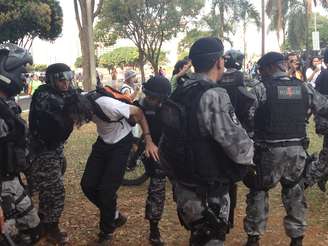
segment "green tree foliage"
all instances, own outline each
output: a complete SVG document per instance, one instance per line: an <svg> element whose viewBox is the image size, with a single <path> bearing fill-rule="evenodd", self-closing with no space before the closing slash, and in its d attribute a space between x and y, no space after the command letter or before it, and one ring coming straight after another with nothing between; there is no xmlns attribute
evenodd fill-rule
<svg viewBox="0 0 328 246"><path fill-rule="evenodd" d="M115 49L114 50L108 53L106 53L100 56L99 61L99 65L110 70L114 67L117 66L123 67L128 65L133 66L137 66L139 57L138 49L134 47L123 47Z"/></svg>
<svg viewBox="0 0 328 246"><path fill-rule="evenodd" d="M143 65L146 60L150 62L156 74L158 73L158 67L161 49L164 41L169 40L179 32L185 29L188 22L188 18L197 16L204 4L205 0L171 0L167 1L159 0L104 0L103 10L98 21L104 23L100 25L107 25L107 29L116 34L121 38L129 38L136 46L139 53L139 62L143 79L144 77Z"/></svg>
<svg viewBox="0 0 328 246"><path fill-rule="evenodd" d="M42 72L46 71L47 67L47 65L45 64L33 64L31 68L33 72L34 71Z"/></svg>
<svg viewBox="0 0 328 246"><path fill-rule="evenodd" d="M320 35L320 47L323 48L328 47L328 18L325 16L319 16L321 15L317 16L317 31L319 31ZM311 34L314 30L315 32L314 26L314 22L312 19L309 31ZM310 44L312 44L312 34L310 37Z"/></svg>
<svg viewBox="0 0 328 246"><path fill-rule="evenodd" d="M77 68L82 68L83 64L83 60L81 55L80 57L77 57L75 61L74 66Z"/></svg>
<svg viewBox="0 0 328 246"><path fill-rule="evenodd" d="M77 68L82 68L83 66L83 57L81 56L79 57L77 57L75 61L74 66ZM99 64L99 60L97 56L95 56L96 66L100 65Z"/></svg>
<svg viewBox="0 0 328 246"><path fill-rule="evenodd" d="M94 40L97 47L97 44L100 44L106 47L107 47L111 46L115 44L118 38L118 37L117 33L115 33L111 32L111 28L106 24L108 23L101 22L97 22L97 23L94 29Z"/></svg>
<svg viewBox="0 0 328 246"><path fill-rule="evenodd" d="M241 20L246 19L250 20L252 18L256 19L255 23L259 22L259 16L254 5L248 0L232 0L228 1L224 0L210 0L211 8L210 13L202 18L203 23L205 24L205 28L209 30L211 36L218 37L223 40L227 41L232 45L232 40L230 39L230 35L235 33L237 25Z"/></svg>
<svg viewBox="0 0 328 246"><path fill-rule="evenodd" d="M0 39L0 43L7 42L12 42L28 48L30 47L35 37L46 40L54 40L59 36L62 31L63 17L62 10L57 0L31 0L27 1L23 0L0 0L0 28L1 32Z"/></svg>
<svg viewBox="0 0 328 246"><path fill-rule="evenodd" d="M180 54L188 52L192 44L197 40L202 37L210 36L212 32L208 31L202 31L197 29L193 29L189 31L188 31L185 37L179 42L178 49L179 56L180 58Z"/></svg>

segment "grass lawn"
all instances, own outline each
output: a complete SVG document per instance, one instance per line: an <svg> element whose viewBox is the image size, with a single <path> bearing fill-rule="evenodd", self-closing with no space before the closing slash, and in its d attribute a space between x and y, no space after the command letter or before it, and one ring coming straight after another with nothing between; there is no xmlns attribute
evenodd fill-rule
<svg viewBox="0 0 328 246"><path fill-rule="evenodd" d="M65 210L61 220L62 227L66 229L69 233L72 245L86 245L91 241L95 240L98 232L98 221L99 217L97 209L85 198L81 191L79 184L86 160L91 150L92 144L96 138L95 124L88 124L79 130L75 130L66 145L65 151L68 162L68 169L65 177L66 193L66 197ZM121 211L128 216L128 223L116 232L114 238L114 245L148 245L148 224L144 217L144 207L148 182L138 187L121 187L119 191L119 196L118 205ZM328 244L328 203L327 195L319 191L317 187L313 187L306 192L309 210L308 215L308 228L305 239L304 245L323 246ZM282 221L285 214L280 198L280 187L276 187L270 194L270 216L267 231L262 241L262 245L266 246L277 245L289 245L289 240L284 232ZM167 194L165 211L160 225L163 237L167 244L165 245L188 245L188 234L178 221L176 214L175 207L172 197L170 183L167 186ZM226 245L243 245L246 241L246 236L244 232L242 223L245 212L245 196L248 190L242 185L240 185L238 197L238 206L236 211L235 228L227 237ZM311 139L310 152L319 152L322 145L322 139L315 134L311 122L308 133ZM46 242L41 242L40 245L50 245Z"/></svg>

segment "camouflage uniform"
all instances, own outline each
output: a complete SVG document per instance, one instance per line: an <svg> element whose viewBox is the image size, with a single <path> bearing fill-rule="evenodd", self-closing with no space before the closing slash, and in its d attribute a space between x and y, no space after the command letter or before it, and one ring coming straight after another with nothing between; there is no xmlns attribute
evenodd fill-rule
<svg viewBox="0 0 328 246"><path fill-rule="evenodd" d="M66 167L66 160L64 156L63 150L63 146L59 146L56 150L50 151L46 151L42 152L36 156L32 163L29 175L29 182L30 188L32 192L39 192L39 215L43 223L57 222L62 214L64 207L65 194L64 181L64 174Z"/></svg>
<svg viewBox="0 0 328 246"><path fill-rule="evenodd" d="M160 164L152 160L147 160L145 165L147 174L150 178L148 189L148 195L146 200L145 215L145 219L153 221L159 221L161 218L163 213L165 200L165 191L166 177L165 173L159 165Z"/></svg>
<svg viewBox="0 0 328 246"><path fill-rule="evenodd" d="M145 158L144 161L146 172L150 178L150 182L148 188L148 195L146 200L145 213L145 218L150 221L159 221L161 218L163 213L165 200L165 195L166 175L164 171L161 167L159 163L155 161L150 158ZM142 109L148 122L152 139L154 143L158 146L159 141L162 133L162 129L161 124L158 113L158 109L150 107L144 100L140 100L139 105Z"/></svg>
<svg viewBox="0 0 328 246"><path fill-rule="evenodd" d="M229 213L230 200L229 195L229 177L222 178L219 183L212 184L213 186L206 188L206 198L205 194L197 184L186 183L178 178L172 167L178 165L173 163L166 157L165 150L165 138L163 138L160 146L161 154L160 152L161 163L168 175L174 186L174 196L176 197L178 214L181 222L191 233L190 241L191 245L223 245L227 228ZM201 134L215 140L222 148L225 154L235 163L246 166L251 165L253 157L253 142L249 138L246 132L241 126L235 114L228 95L224 89L216 87L207 90L202 94L199 103L199 108L197 112L197 117ZM201 80L211 81L204 75L195 73L191 75L189 80L185 81L184 87ZM216 221L215 226L212 223L214 217ZM211 209L211 214L204 215Z"/></svg>
<svg viewBox="0 0 328 246"><path fill-rule="evenodd" d="M22 232L37 228L40 222L36 209L33 206L31 198L27 194L24 188L20 182L17 173L9 174L11 173L6 173L6 170L2 169L6 166L5 163L1 163L1 177L0 177L2 205L4 210L5 215L7 220L15 219L15 227L21 232ZM1 158L6 156L2 144L6 142L6 137L10 135L10 129L6 123L6 121L0 117L0 152L1 150L0 162L7 161ZM8 109L14 112L19 119L23 122L19 115L20 111L19 107L14 100L8 100L0 98L1 104L8 105ZM19 172L19 170L12 170L15 172Z"/></svg>
<svg viewBox="0 0 328 246"><path fill-rule="evenodd" d="M73 122L63 114L64 101L65 97L70 92L61 93L52 86L47 84L39 87L33 95L30 109L29 122L31 134L31 140L30 149L32 162L30 171L28 174L28 181L32 191L39 191L39 213L42 223L58 223L64 207L65 192L64 185L64 175L66 167L66 161L64 155L64 142L66 141L73 129Z"/></svg>
<svg viewBox="0 0 328 246"><path fill-rule="evenodd" d="M303 179L304 171L307 155L301 143L304 139L280 139L279 140L261 141L255 140L256 149L254 159L257 169L258 178L257 185L252 186L246 200L247 205L246 212L246 216L244 220L244 228L246 233L251 236L257 236L262 235L265 231L269 212L268 191L273 188L280 182L282 186L282 200L287 214L284 219L284 223L286 234L292 238L298 238L303 236L306 227L305 214L307 207L304 194L304 183L308 183L313 176ZM327 110L328 107L327 100L310 86L304 84L308 98L308 106L312 111L316 113ZM256 85L256 89L252 90L258 99L259 104L263 103L267 100L266 89L262 83ZM279 72L272 76L284 80L290 80L285 73ZM313 162L309 164L308 169L313 169L314 166L318 167L319 162ZM288 145L288 142L299 142L299 145Z"/></svg>

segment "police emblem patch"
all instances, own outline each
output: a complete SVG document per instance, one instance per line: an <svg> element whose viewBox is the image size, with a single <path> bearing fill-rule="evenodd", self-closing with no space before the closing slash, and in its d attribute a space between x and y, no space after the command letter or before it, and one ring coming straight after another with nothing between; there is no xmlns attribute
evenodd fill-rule
<svg viewBox="0 0 328 246"><path fill-rule="evenodd" d="M232 121L237 125L239 125L239 121L234 111L230 111L229 114Z"/></svg>

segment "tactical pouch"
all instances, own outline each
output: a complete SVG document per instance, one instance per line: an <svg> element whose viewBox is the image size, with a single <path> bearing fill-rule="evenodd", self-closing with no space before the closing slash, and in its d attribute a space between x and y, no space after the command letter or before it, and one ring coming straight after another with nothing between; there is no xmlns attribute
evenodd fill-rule
<svg viewBox="0 0 328 246"><path fill-rule="evenodd" d="M2 207L6 220L8 220L14 218L15 216L16 211L15 206L15 202L13 196L9 195L5 196L2 196Z"/></svg>
<svg viewBox="0 0 328 246"><path fill-rule="evenodd" d="M7 142L5 145L5 154L6 158L5 163L5 168L4 173L7 174L14 174L15 172L15 152L14 147L15 149L15 144L12 142Z"/></svg>
<svg viewBox="0 0 328 246"><path fill-rule="evenodd" d="M315 130L317 134L324 135L328 135L328 119L325 118L319 115L317 115L314 117L315 125Z"/></svg>

